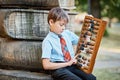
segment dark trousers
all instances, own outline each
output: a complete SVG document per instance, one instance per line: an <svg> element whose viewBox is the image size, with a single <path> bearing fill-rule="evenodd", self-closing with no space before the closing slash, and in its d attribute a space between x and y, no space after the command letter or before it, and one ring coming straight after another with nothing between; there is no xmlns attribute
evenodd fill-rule
<svg viewBox="0 0 120 80"><path fill-rule="evenodd" d="M58 69L51 71L51 74L54 80L96 80L96 77L95 76L91 74L87 74L77 68L75 68L77 67L73 65L68 67Z"/></svg>

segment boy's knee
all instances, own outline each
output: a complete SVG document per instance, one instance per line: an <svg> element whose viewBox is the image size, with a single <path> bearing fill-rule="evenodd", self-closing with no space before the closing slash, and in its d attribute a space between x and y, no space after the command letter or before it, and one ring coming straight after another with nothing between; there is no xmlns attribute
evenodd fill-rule
<svg viewBox="0 0 120 80"><path fill-rule="evenodd" d="M96 77L94 75L92 80L96 80Z"/></svg>
<svg viewBox="0 0 120 80"><path fill-rule="evenodd" d="M92 78L87 80L96 80L96 76L92 75L91 77Z"/></svg>
<svg viewBox="0 0 120 80"><path fill-rule="evenodd" d="M83 79L88 80L96 80L96 77L94 75L90 74L89 75L85 77L85 75Z"/></svg>

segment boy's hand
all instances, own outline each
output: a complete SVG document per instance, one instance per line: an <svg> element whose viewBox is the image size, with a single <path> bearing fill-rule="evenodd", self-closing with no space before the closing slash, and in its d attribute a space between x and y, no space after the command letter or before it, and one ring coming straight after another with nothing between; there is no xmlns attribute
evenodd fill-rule
<svg viewBox="0 0 120 80"><path fill-rule="evenodd" d="M77 57L76 55L74 58L67 62L69 67L70 66L73 64L76 64L77 62L76 56Z"/></svg>
<svg viewBox="0 0 120 80"><path fill-rule="evenodd" d="M94 17L94 16L90 14L86 16Z"/></svg>

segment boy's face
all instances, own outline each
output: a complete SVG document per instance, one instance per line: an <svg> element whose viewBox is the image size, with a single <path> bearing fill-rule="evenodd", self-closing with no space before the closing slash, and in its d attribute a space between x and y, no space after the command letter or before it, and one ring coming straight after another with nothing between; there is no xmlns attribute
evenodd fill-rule
<svg viewBox="0 0 120 80"><path fill-rule="evenodd" d="M50 22L50 29L51 31L56 33L57 34L61 34L65 29L67 23L66 20L63 19L61 20L55 22L54 23L52 19Z"/></svg>

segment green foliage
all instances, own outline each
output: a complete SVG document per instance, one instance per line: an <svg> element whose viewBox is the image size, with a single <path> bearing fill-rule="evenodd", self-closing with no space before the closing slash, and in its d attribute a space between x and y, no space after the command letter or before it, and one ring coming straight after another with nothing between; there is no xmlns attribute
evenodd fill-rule
<svg viewBox="0 0 120 80"><path fill-rule="evenodd" d="M108 37L109 35L107 28L104 33L104 37Z"/></svg>
<svg viewBox="0 0 120 80"><path fill-rule="evenodd" d="M116 19L120 20L120 14L119 16L120 10L120 0L108 0L110 1L106 0L100 0L101 14L102 17L109 17L110 19L114 18L118 18ZM77 7L76 10L77 11L84 11L88 12L88 0L75 0L75 6ZM91 1L92 1L93 0L91 0ZM94 2L93 1L93 3L94 3Z"/></svg>
<svg viewBox="0 0 120 80"><path fill-rule="evenodd" d="M75 0L76 11L87 11L88 5L87 4L87 0Z"/></svg>
<svg viewBox="0 0 120 80"><path fill-rule="evenodd" d="M118 18L120 21L120 14L119 16L120 10L119 12L120 8L120 0L108 0L110 1L105 0L101 0L100 4L101 2L101 10L102 14L101 12L102 16L109 17L110 19L114 18Z"/></svg>

